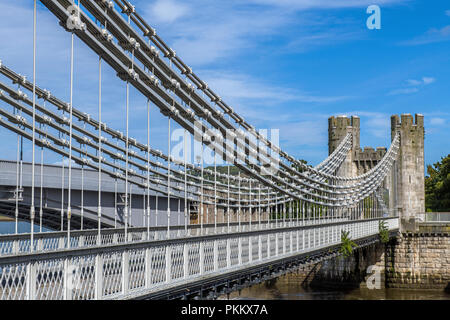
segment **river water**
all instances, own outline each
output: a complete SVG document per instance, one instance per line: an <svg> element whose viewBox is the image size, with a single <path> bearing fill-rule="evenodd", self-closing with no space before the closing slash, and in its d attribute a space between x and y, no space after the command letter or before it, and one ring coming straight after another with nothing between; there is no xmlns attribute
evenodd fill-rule
<svg viewBox="0 0 450 320"><path fill-rule="evenodd" d="M11 234L15 233L15 222L9 221L1 221L0 224L0 234ZM27 222L23 221L19 221L18 224L18 233L30 233L31 229L31 224ZM39 232L40 229L38 225L34 225L34 232ZM50 231L50 230L44 227L42 228L43 232Z"/></svg>
<svg viewBox="0 0 450 320"><path fill-rule="evenodd" d="M267 281L263 283L246 288L239 292L235 292L229 295L229 299L239 299L286 300L450 300L450 293L438 290L418 290L396 289L392 288L386 289L376 289L370 290L365 288L361 288L346 290L333 289L327 290L322 289L318 290L304 289L299 281L292 281L292 278L288 279L283 276L275 280ZM224 295L221 299L227 299Z"/></svg>

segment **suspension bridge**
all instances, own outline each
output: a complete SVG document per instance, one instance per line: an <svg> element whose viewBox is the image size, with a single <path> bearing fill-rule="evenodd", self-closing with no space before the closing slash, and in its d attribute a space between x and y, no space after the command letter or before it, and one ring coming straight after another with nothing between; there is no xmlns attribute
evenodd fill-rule
<svg viewBox="0 0 450 320"><path fill-rule="evenodd" d="M416 115L415 124L410 115L392 116L391 147L377 150L376 157L368 159L359 147L359 118L331 117L329 124L330 141L328 157L314 168L294 158L256 129L215 93L163 40L127 0L84 0L40 0L71 36L69 102L55 96L36 82L36 31L38 27L35 0L33 22L33 74L30 79L14 71L4 62L0 62L0 125L2 129L17 135L17 161L0 160L0 213L16 223L15 234L0 235L0 299L133 299L215 297L282 273L300 265L338 256L343 230L361 247L378 242L380 224L384 224L393 236L399 229L400 217L424 211L406 186L408 177L411 183L411 163L418 163L410 154L411 140L421 143L411 132L423 130L423 116ZM74 43L75 36L98 56L98 114L85 113L86 107L73 105ZM126 91L126 103L122 115L126 122L126 132L118 131L102 120L102 68L105 64L113 69ZM129 102L130 86L147 100L147 140L141 141L129 135L129 111L135 112ZM171 156L171 126L174 122L184 129L184 144L193 137L202 149L198 165L191 164L184 151L184 160ZM150 108L157 108L167 119L167 154L152 147ZM31 143L32 161L23 162L23 139ZM204 167L203 150L212 150L215 165ZM19 234L16 227L20 221L28 221L32 226L29 233ZM46 163L44 156L50 153L62 159L59 165ZM218 171L217 157L227 164Z"/></svg>

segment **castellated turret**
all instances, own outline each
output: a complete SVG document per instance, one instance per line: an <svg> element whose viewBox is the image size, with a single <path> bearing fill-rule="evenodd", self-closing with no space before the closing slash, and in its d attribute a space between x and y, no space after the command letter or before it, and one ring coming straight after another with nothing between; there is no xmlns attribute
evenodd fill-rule
<svg viewBox="0 0 450 320"><path fill-rule="evenodd" d="M360 136L360 121L359 117L355 116L349 118L346 116L341 116L335 117L333 116L328 119L328 131L329 137L328 141L329 153L330 154L336 149L348 133L352 133L352 148L350 149L344 162L338 170L337 175L344 176L355 176L357 173L357 167L354 161L354 151L359 150Z"/></svg>
<svg viewBox="0 0 450 320"><path fill-rule="evenodd" d="M391 140L394 137L396 132L400 130L400 151L394 168L396 174L392 176L393 182L393 198L391 195L391 205L397 209L400 217L405 218L413 217L418 213L425 212L424 169L424 116L416 113L414 121L411 114L401 114L401 121L397 115L391 116Z"/></svg>
<svg viewBox="0 0 450 320"><path fill-rule="evenodd" d="M388 194L389 208L393 209L400 217L408 219L425 210L424 171L424 115L416 114L415 119L409 114L402 114L400 119L398 115L391 116L391 139L393 139L396 132L400 131L400 144L399 153L390 174L383 183L384 193ZM328 130L329 136L328 145L330 154L337 148L347 133L351 133L353 141L352 146L345 160L335 174L342 176L352 177L366 173L380 162L388 150L384 147L373 148L369 147L360 148L360 119L356 115L349 118L344 116L328 118Z"/></svg>

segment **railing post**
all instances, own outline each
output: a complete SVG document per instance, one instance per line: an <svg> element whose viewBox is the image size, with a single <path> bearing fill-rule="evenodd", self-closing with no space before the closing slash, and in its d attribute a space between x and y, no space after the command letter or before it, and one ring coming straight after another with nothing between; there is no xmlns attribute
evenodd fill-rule
<svg viewBox="0 0 450 320"><path fill-rule="evenodd" d="M200 242L199 249L199 256L200 262L199 260L200 275L203 275L204 273L204 243L202 242Z"/></svg>
<svg viewBox="0 0 450 320"><path fill-rule="evenodd" d="M270 254L271 249L270 242L270 234L268 234L267 237L267 258L270 258L271 252Z"/></svg>
<svg viewBox="0 0 450 320"><path fill-rule="evenodd" d="M214 241L213 258L214 271L217 271L218 269L218 243L217 239L215 240Z"/></svg>
<svg viewBox="0 0 450 320"><path fill-rule="evenodd" d="M313 240L312 243L313 248L315 248L316 244L316 229L313 227L311 230L313 234L312 239ZM311 237L311 234L310 235Z"/></svg>
<svg viewBox="0 0 450 320"><path fill-rule="evenodd" d="M306 229L302 229L302 249L304 252L305 248L305 237Z"/></svg>
<svg viewBox="0 0 450 320"><path fill-rule="evenodd" d="M103 293L103 259L100 253L95 258L95 299L98 300L102 299Z"/></svg>
<svg viewBox="0 0 450 320"><path fill-rule="evenodd" d="M73 274L74 271L70 262L69 258L64 259L63 269L64 273L63 278L64 276L63 296L63 300L72 300L72 291L74 283Z"/></svg>
<svg viewBox="0 0 450 320"><path fill-rule="evenodd" d="M129 253L126 249L122 254L122 294L126 294L128 293L129 283Z"/></svg>
<svg viewBox="0 0 450 320"><path fill-rule="evenodd" d="M14 254L18 254L19 252L19 244L18 240L14 240L12 244L12 253ZM30 245L30 252L31 250L31 243Z"/></svg>
<svg viewBox="0 0 450 320"><path fill-rule="evenodd" d="M251 263L253 259L253 251L252 253L253 249L252 238L251 236L248 237L249 241L248 239L249 247L249 254L248 252L249 258L249 263Z"/></svg>
<svg viewBox="0 0 450 320"><path fill-rule="evenodd" d="M291 231L289 232L290 236L290 253L294 252L293 251L293 232Z"/></svg>
<svg viewBox="0 0 450 320"><path fill-rule="evenodd" d="M85 240L85 236L83 235L81 235L79 236L78 247L84 247Z"/></svg>
<svg viewBox="0 0 450 320"><path fill-rule="evenodd" d="M238 265L242 265L242 240L241 236L239 236L238 241Z"/></svg>
<svg viewBox="0 0 450 320"><path fill-rule="evenodd" d="M278 237L279 239L278 235L280 234L276 233L275 234L275 256L278 256L279 254L279 240Z"/></svg>
<svg viewBox="0 0 450 320"><path fill-rule="evenodd" d="M260 234L258 237L258 260L261 261L262 259L262 238Z"/></svg>
<svg viewBox="0 0 450 320"><path fill-rule="evenodd" d="M42 251L43 249L43 239L41 238L42 239L38 239L37 242L37 251Z"/></svg>
<svg viewBox="0 0 450 320"><path fill-rule="evenodd" d="M113 244L117 244L118 242L118 233L114 233L113 236L112 242Z"/></svg>
<svg viewBox="0 0 450 320"><path fill-rule="evenodd" d="M145 286L147 289L151 287L152 281L152 257L151 248L146 248L145 251Z"/></svg>
<svg viewBox="0 0 450 320"><path fill-rule="evenodd" d="M29 300L35 300L36 298L36 266L34 262L31 262L27 264L26 269L26 276L27 274L26 283L26 299Z"/></svg>
<svg viewBox="0 0 450 320"><path fill-rule="evenodd" d="M227 268L230 268L231 266L231 242L229 238L227 238L226 252L228 253L226 254L227 260Z"/></svg>
<svg viewBox="0 0 450 320"><path fill-rule="evenodd" d="M63 236L62 235L59 239L58 244L58 249L62 249L65 248L64 241L66 238Z"/></svg>
<svg viewBox="0 0 450 320"><path fill-rule="evenodd" d="M172 248L169 244L166 248L166 255L165 259L166 263L166 282L170 282L171 281L172 269L172 260L171 258Z"/></svg>
<svg viewBox="0 0 450 320"><path fill-rule="evenodd" d="M183 263L184 279L186 279L188 277L189 273L189 250L188 243L184 243L183 248Z"/></svg>

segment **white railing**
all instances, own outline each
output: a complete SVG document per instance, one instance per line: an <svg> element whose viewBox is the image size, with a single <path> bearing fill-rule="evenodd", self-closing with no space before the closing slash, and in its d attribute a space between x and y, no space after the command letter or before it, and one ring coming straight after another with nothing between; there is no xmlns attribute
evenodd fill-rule
<svg viewBox="0 0 450 320"><path fill-rule="evenodd" d="M183 238L158 241L145 241L133 243L39 253L0 257L0 300L21 299L118 299L135 297L195 281L208 276L212 276L250 267L306 252L339 244L342 230L349 231L350 238L355 240L377 234L380 220L385 220L389 230L398 229L398 218L381 218L374 219L327 223L327 224L277 228L256 231Z"/></svg>
<svg viewBox="0 0 450 320"><path fill-rule="evenodd" d="M151 227L148 231L147 227L129 228L125 237L125 228L118 228L102 229L100 235L102 242L98 242L98 229L84 230L73 230L70 234L70 246L68 246L68 240L67 231L63 232L46 232L34 234L33 246L33 252L45 252L68 248L82 248L95 246L99 243L103 245L130 243L142 241L161 240L168 239L167 230L167 227ZM188 225L186 231L185 226L171 226L170 235L169 239L178 238L207 235L240 232L244 232L271 229L275 227L297 226L342 221L348 221L347 217L337 217L333 218L309 219L304 221L295 219L282 221L255 221L250 224L249 222L233 222L229 224L225 223L198 225ZM10 234L6 235L0 235L0 256L5 255L12 255L30 252L31 246L30 234Z"/></svg>
<svg viewBox="0 0 450 320"><path fill-rule="evenodd" d="M450 221L450 212L427 212L425 213L421 213L417 214L417 218L422 222L438 222L449 223Z"/></svg>

